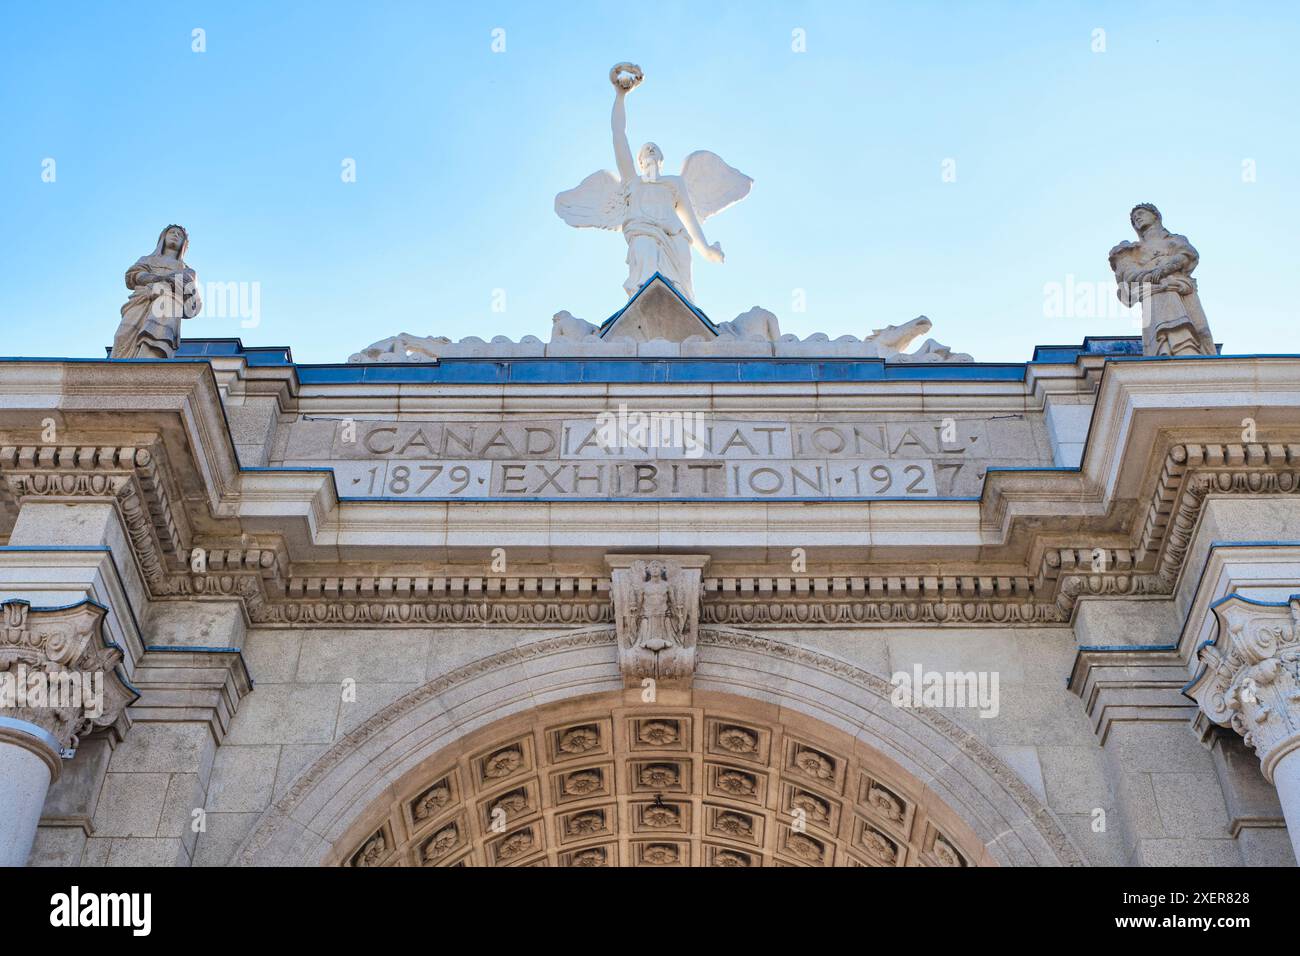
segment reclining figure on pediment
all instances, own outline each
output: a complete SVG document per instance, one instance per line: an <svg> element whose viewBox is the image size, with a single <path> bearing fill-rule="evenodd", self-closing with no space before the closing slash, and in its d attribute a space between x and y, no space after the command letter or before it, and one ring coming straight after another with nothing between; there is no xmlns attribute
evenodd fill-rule
<svg viewBox="0 0 1300 956"><path fill-rule="evenodd" d="M563 310L554 315L549 345L530 335L516 342L505 336L495 336L489 342L473 335L455 342L444 336L417 336L407 333L386 338L349 357L349 363L414 363L436 361L442 358L492 358L566 356L615 357L695 355L820 358L878 358L893 363L972 363L972 356L954 351L931 338L913 353L903 351L932 327L931 321L923 315L901 324L876 329L862 339L849 334L832 339L825 333L815 333L801 340L797 335L780 333L779 319L769 311L756 306L732 320L716 324L717 336L693 335L679 343L657 339L642 343L624 336L600 337L600 327Z"/></svg>

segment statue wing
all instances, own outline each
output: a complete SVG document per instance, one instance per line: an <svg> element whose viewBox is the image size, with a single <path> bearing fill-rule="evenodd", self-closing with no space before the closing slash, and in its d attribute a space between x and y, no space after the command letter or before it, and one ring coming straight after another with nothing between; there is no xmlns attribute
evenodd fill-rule
<svg viewBox="0 0 1300 956"><path fill-rule="evenodd" d="M679 571L670 575L670 608L676 631L683 648L694 646L698 619L699 596L687 579L687 575Z"/></svg>
<svg viewBox="0 0 1300 956"><path fill-rule="evenodd" d="M625 638L629 646L635 645L637 637L636 631L639 615L638 589L634 583L639 564L643 568L642 562L634 562L631 568L613 575L611 583L615 608L619 618L617 622L618 629Z"/></svg>
<svg viewBox="0 0 1300 956"><path fill-rule="evenodd" d="M697 217L701 222L742 200L749 194L753 183L752 178L733 168L714 152L699 149L687 156L682 166L681 177L686 186L689 197Z"/></svg>
<svg viewBox="0 0 1300 956"><path fill-rule="evenodd" d="M625 193L623 185L615 174L607 170L600 170L587 177L575 188L558 194L555 199L555 212L568 224L575 227L590 227L617 230L622 228Z"/></svg>

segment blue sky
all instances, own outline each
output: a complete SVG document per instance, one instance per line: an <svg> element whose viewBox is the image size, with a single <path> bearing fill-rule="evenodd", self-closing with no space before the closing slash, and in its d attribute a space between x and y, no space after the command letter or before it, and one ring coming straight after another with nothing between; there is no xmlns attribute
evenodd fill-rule
<svg viewBox="0 0 1300 956"><path fill-rule="evenodd" d="M1024 361L1035 344L1077 342L1086 334L1137 334L1131 320L1114 312L1107 249L1131 235L1126 216L1134 202L1153 201L1202 254L1198 277L1209 324L1226 352L1300 352L1293 296L1300 146L1296 107L1300 13L1288 3L623 3L593 3L10 4L0 46L5 107L0 162L0 300L5 354L102 356L118 322L126 266L151 250L161 226L178 221L192 234L188 260L204 282L258 283L261 320L201 316L185 324L186 337L241 336L248 345L289 345L300 362L334 362L389 334L549 336L551 314L562 309L596 322L622 306L625 245L616 233L568 228L553 212L553 197L598 168L611 168L608 67L621 59L640 63L647 79L628 99L631 142L658 141L671 173L693 148L710 148L756 180L749 199L704 224L728 255L724 265L694 260L698 305L719 321L759 304L778 314L784 332L856 334L926 313L939 340L984 361ZM1100 290L1100 302L1051 315L1045 285ZM206 52L192 52L193 29L206 31ZM342 182L343 160L356 160L356 182ZM806 52L792 50L793 30L804 30ZM492 51L496 28L504 29L505 52ZM955 161L956 181L944 182L944 160Z"/></svg>

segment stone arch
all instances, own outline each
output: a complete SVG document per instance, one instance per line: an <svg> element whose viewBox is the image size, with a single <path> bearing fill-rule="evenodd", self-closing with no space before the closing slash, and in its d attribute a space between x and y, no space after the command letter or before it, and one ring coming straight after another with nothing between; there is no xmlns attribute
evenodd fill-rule
<svg viewBox="0 0 1300 956"><path fill-rule="evenodd" d="M244 865L325 865L350 863L376 835L384 846L375 863L416 865L422 860L417 846L444 824L440 811L425 830L400 814L455 766L461 769L447 812L484 813L478 781L468 779L470 768L501 749L498 742L533 735L520 756L540 796L559 774L544 752L551 731L604 721L610 752L600 754L614 775L623 775L629 758L630 723L640 714L682 717L690 727L697 812L707 797L705 774L727 756L707 753L706 729L729 721L763 734L780 727L764 773L780 774L779 761L796 761L800 746L845 764L839 786L839 863L872 865L872 857L850 842L872 821L867 801L873 785L911 805L925 832L912 833L899 855L908 864L950 862L936 834L969 865L1083 865L1085 860L1039 797L984 743L940 712L893 706L888 681L839 658L803 646L733 629L701 628L695 682L690 691L661 688L654 705L640 703L640 691L623 688L613 628L601 627L541 637L465 665L412 691L362 724L324 753L259 820L235 858ZM483 825L462 817L462 827L479 832L474 858L457 851L435 862L483 862L489 840ZM543 830L533 836L547 845L548 862L572 862ZM787 778L773 779L769 810L779 814ZM693 852L702 856L702 820ZM783 824L769 812L766 827ZM630 812L624 798L617 813Z"/></svg>

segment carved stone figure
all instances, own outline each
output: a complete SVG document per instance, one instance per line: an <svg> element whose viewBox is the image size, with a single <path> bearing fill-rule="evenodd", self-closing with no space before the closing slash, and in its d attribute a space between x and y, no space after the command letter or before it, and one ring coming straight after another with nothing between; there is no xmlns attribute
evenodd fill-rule
<svg viewBox="0 0 1300 956"><path fill-rule="evenodd" d="M562 339L573 340L593 339L599 331L598 326L572 315L567 311L560 311L553 316L551 342Z"/></svg>
<svg viewBox="0 0 1300 956"><path fill-rule="evenodd" d="M873 330L871 334L863 339L864 344L870 346L875 357L884 358L898 357L916 338L932 329L932 322L925 316L920 316L901 325L889 325L883 328ZM934 340L927 340L927 348Z"/></svg>
<svg viewBox="0 0 1300 956"><path fill-rule="evenodd" d="M657 272L671 281L687 298L694 300L691 259L692 245L709 261L722 262L725 256L719 244L706 242L701 223L746 197L754 181L708 151L695 151L685 158L680 176L662 174L663 152L652 142L642 146L634 162L626 134L625 96L644 79L640 67L622 62L611 69L610 80L616 90L611 120L617 175L604 169L587 177L575 188L556 195L555 212L571 226L621 230L628 245L628 277L623 287L629 298Z"/></svg>
<svg viewBox="0 0 1300 956"><path fill-rule="evenodd" d="M1131 209L1130 221L1139 238L1137 242L1121 242L1109 251L1109 261L1118 285L1117 296L1127 306L1141 305L1143 317L1143 352L1147 355L1215 355L1215 346L1198 296L1196 280L1191 277L1200 257L1185 236L1170 233L1163 225L1160 211L1153 204L1143 203Z"/></svg>
<svg viewBox="0 0 1300 956"><path fill-rule="evenodd" d="M737 346L753 349L740 354L780 357L877 358L894 363L953 363L974 361L969 354L958 353L930 338L913 353L901 351L931 328L931 321L923 315L901 324L876 329L862 339L848 334L832 340L826 333L814 333L803 339L794 334L781 334L778 316L757 306L729 321L718 322L713 334L698 313L656 280L615 319L602 335L601 327L562 310L553 316L549 345L532 336L523 336L517 343L505 336L495 336L489 341L472 335L455 342L444 336L419 337L406 332L377 342L349 358L349 363L426 363L448 358L500 359L582 355L599 356L665 355L664 348L678 343L692 355L735 355Z"/></svg>
<svg viewBox="0 0 1300 956"><path fill-rule="evenodd" d="M646 677L669 680L690 678L694 670L702 576L698 568L684 568L668 560L634 560L629 567L615 568L611 575L619 642L620 665L626 679L634 682Z"/></svg>
<svg viewBox="0 0 1300 956"><path fill-rule="evenodd" d="M187 266L184 259L189 243L188 234L183 227L171 223L160 232L154 252L140 258L126 271L125 284L132 293L121 309L121 322L115 335L111 358L172 358L179 346L181 320L195 317L202 307L195 271Z"/></svg>
<svg viewBox="0 0 1300 956"><path fill-rule="evenodd" d="M732 320L718 323L718 329L721 336L729 336L748 341L763 341L776 342L781 336L778 318L768 310L756 306Z"/></svg>

